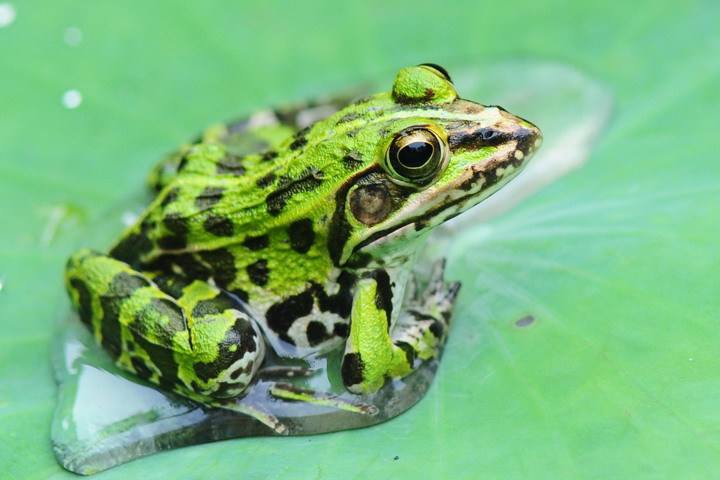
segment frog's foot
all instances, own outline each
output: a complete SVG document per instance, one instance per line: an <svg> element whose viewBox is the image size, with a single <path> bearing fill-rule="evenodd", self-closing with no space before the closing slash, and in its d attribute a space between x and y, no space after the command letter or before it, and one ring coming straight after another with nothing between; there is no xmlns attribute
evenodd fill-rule
<svg viewBox="0 0 720 480"><path fill-rule="evenodd" d="M455 302L461 286L460 282L445 282L444 275L446 264L446 258L441 258L434 263L427 286L423 292L420 292L416 289L414 294L408 303L407 310L431 315L435 317L442 317L446 324L449 324Z"/></svg>
<svg viewBox="0 0 720 480"><path fill-rule="evenodd" d="M445 282L444 275L446 259L439 259L433 266L427 286L423 292L414 295L401 313L392 333L393 343L405 351L410 365L414 364L416 358L424 360L437 356L446 338L451 317L455 302L461 286L459 282Z"/></svg>
<svg viewBox="0 0 720 480"><path fill-rule="evenodd" d="M209 402L203 402L209 406L228 410L240 413L251 417L262 423L279 435L289 435L289 428L279 420L275 415L260 408L242 401L224 400L216 400Z"/></svg>
<svg viewBox="0 0 720 480"><path fill-rule="evenodd" d="M287 401L300 402L323 406L330 407L355 413L373 416L377 414L378 410L376 406L362 402L346 400L336 395L302 388L286 383L273 383L269 390L270 395L278 399Z"/></svg>

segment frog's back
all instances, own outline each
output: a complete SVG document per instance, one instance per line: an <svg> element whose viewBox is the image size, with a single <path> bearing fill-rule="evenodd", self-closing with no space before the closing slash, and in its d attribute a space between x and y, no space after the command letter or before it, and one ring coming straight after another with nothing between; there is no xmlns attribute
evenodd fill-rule
<svg viewBox="0 0 720 480"><path fill-rule="evenodd" d="M172 161L156 168L153 178L160 191L136 225L129 229L112 250L111 255L143 270L177 273L191 279L213 279L215 283L263 311L294 295L323 293L341 272L332 264L327 251L327 232L336 206L327 198L334 198L334 191L355 165L337 161L337 155L312 155L312 162L300 161L305 150L313 143L309 128L297 129L311 118L304 110L288 114L257 114L246 120L208 129L198 143L182 148ZM340 105L325 106L323 115L332 114Z"/></svg>

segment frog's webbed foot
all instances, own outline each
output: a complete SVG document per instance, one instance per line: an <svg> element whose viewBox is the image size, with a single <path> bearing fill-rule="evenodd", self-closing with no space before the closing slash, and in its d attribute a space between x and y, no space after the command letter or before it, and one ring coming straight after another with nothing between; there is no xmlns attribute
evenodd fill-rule
<svg viewBox="0 0 720 480"><path fill-rule="evenodd" d="M413 288L412 293L408 298L406 310L420 312L437 317L442 317L446 324L449 324L455 302L461 286L460 282L449 282L445 281L444 275L446 264L446 258L441 258L434 263L425 289L421 292L417 287L417 281L414 276L408 288Z"/></svg>
<svg viewBox="0 0 720 480"><path fill-rule="evenodd" d="M408 297L407 303L400 315L392 333L393 343L403 349L408 355L409 359L417 358L424 360L437 356L446 339L452 313L461 284L457 282L446 282L444 276L446 262L444 258L434 262L426 287L421 291L417 290Z"/></svg>
<svg viewBox="0 0 720 480"><path fill-rule="evenodd" d="M273 383L269 389L269 394L278 399L286 401L301 402L344 410L349 412L367 415L375 415L379 412L376 406L362 402L346 400L337 395L312 390L298 387L294 385L286 383Z"/></svg>

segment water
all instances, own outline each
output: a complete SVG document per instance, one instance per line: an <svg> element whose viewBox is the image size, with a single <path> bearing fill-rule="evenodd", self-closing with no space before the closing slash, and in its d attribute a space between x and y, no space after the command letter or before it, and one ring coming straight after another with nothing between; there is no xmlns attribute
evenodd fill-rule
<svg viewBox="0 0 720 480"><path fill-rule="evenodd" d="M230 438L279 434L253 417L233 411L207 407L184 398L158 389L118 369L104 352L97 347L90 333L74 315L68 315L59 325L53 356L55 375L61 387L51 431L54 451L64 467L76 473L90 474L157 451ZM276 400L267 393L274 382L270 379L261 379L251 386L246 396L236 401L239 405L259 409L275 416L287 429L288 435L306 435L374 425L398 415L416 403L428 389L437 368L437 361L422 366L418 371L401 381L390 382L376 394L361 398L363 402L377 408L370 413L357 413L329 406ZM333 394L337 400L357 405L358 398L344 391L338 378L339 354L309 360L309 366L315 371L311 377L281 379L285 383ZM287 365L272 357L265 361L265 368Z"/></svg>
<svg viewBox="0 0 720 480"><path fill-rule="evenodd" d="M159 389L116 368L73 314L64 313L59 324L53 351L53 363L60 394L50 434L59 463L72 472L90 474L159 451L230 438L280 434L252 416L235 411L208 407ZM491 104L499 104L530 119L541 127L545 136L545 144L528 168L500 192L479 206L438 230L420 266L432 264L432 258L459 242L469 226L498 215L542 187L583 164L593 141L607 120L611 106L611 97L603 87L575 70L561 64L532 61L517 61L474 67L447 65L464 97ZM252 410L277 419L289 435L306 435L375 425L399 415L423 398L438 371L439 361L428 362L402 381L390 382L376 394L360 398L344 391L339 373L340 351L291 363L268 354L264 368L293 366L313 369L313 375L279 379L262 377L250 387L247 395L228 406L237 410ZM328 405L277 400L267 393L276 381L325 393ZM134 199L118 207L116 214L104 216L115 220L107 229L119 232L137 210ZM516 327L531 328L535 318L528 316L517 320ZM89 230L102 227L103 220L90 224ZM483 242L477 235L473 242ZM485 233L492 237L492 228Z"/></svg>
<svg viewBox="0 0 720 480"><path fill-rule="evenodd" d="M78 108L81 104L83 100L82 93L75 89L70 89L63 93L61 100L64 107L68 109L74 109Z"/></svg>
<svg viewBox="0 0 720 480"><path fill-rule="evenodd" d="M0 3L0 28L6 27L11 25L15 21L16 17L16 11L12 4L8 3Z"/></svg>

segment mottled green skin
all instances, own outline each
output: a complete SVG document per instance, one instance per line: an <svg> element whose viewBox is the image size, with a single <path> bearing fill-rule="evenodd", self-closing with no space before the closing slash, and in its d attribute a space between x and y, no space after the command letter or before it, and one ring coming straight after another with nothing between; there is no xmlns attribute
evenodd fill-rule
<svg viewBox="0 0 720 480"><path fill-rule="evenodd" d="M115 357L119 366L157 384L195 398L221 399L241 395L262 363L266 342L282 356L298 357L345 346L341 375L348 389L356 394L377 391L387 379L401 377L441 351L459 284L445 284L440 264L423 294L406 291L416 253L429 229L475 205L514 177L540 143L537 127L502 110L459 99L452 83L442 70L429 65L401 69L391 91L352 102L330 102L277 112L261 112L244 121L211 127L196 144L186 145L155 168L149 181L158 194L134 226L128 229L107 255L83 250L69 259L66 277L70 298L98 341ZM388 159L389 146L403 130L419 126L436 136L442 157L437 174L420 184L398 176Z"/></svg>

